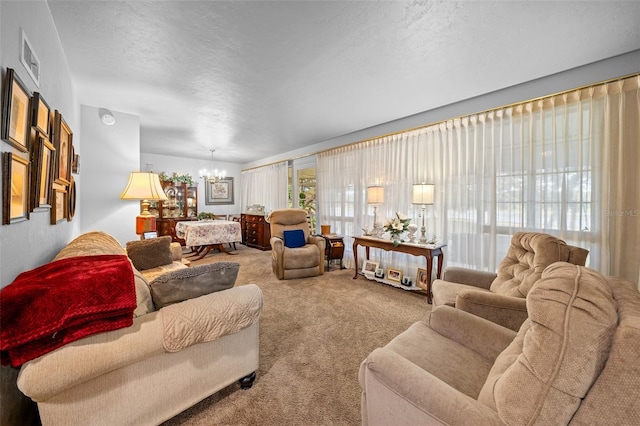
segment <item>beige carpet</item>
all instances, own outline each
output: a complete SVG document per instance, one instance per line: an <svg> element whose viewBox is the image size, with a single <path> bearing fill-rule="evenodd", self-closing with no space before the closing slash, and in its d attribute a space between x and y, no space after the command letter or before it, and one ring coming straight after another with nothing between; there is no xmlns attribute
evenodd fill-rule
<svg viewBox="0 0 640 426"><path fill-rule="evenodd" d="M264 306L260 321L260 365L254 387L243 392L236 383L208 398L165 423L166 425L360 425L360 389L358 381L359 363L374 349L385 344L415 321L424 319L430 309L424 293L411 292L367 280L363 277L353 280L353 270L340 270L336 267L318 278L278 281L271 271L271 252L263 252L238 244L236 257L218 253L192 263L195 265L218 261L235 261L241 264L236 286L255 282L264 292Z"/></svg>

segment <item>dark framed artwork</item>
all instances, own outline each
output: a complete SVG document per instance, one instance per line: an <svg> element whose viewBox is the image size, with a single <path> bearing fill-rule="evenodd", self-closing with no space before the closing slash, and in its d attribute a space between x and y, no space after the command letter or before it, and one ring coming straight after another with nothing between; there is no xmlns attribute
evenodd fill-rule
<svg viewBox="0 0 640 426"><path fill-rule="evenodd" d="M234 204L234 196L233 177L228 177L226 178L218 179L213 183L205 179L205 205L217 205Z"/></svg>
<svg viewBox="0 0 640 426"><path fill-rule="evenodd" d="M58 184L54 184L52 191L51 198L51 224L54 225L68 218L68 204L67 191L64 186Z"/></svg>
<svg viewBox="0 0 640 426"><path fill-rule="evenodd" d="M9 224L29 219L29 180L30 174L29 161L19 156L7 152L3 154L2 160L3 186L2 190L3 194L2 211L2 224Z"/></svg>
<svg viewBox="0 0 640 426"><path fill-rule="evenodd" d="M67 220L70 221L72 220L75 214L76 208L76 186L75 181L73 177L71 177L71 181L69 185L67 196L67 205L68 203L67 210L68 214L67 215Z"/></svg>
<svg viewBox="0 0 640 426"><path fill-rule="evenodd" d="M4 87L2 116L1 137L17 149L23 152L28 152L29 148L30 108L29 109L30 94L13 69L7 68Z"/></svg>
<svg viewBox="0 0 640 426"><path fill-rule="evenodd" d="M53 142L56 152L56 161L54 177L55 181L64 185L68 185L70 181L72 144L73 134L71 130L60 113L56 110L55 112L54 125L54 142Z"/></svg>
<svg viewBox="0 0 640 426"><path fill-rule="evenodd" d="M31 125L35 127L38 131L42 133L47 137L51 137L50 131L51 129L51 109L38 91L33 94L32 102Z"/></svg>
<svg viewBox="0 0 640 426"><path fill-rule="evenodd" d="M74 153L72 161L72 169L71 169L73 174L79 174L79 154L75 154L75 150L74 148Z"/></svg>
<svg viewBox="0 0 640 426"><path fill-rule="evenodd" d="M31 192L30 202L32 211L36 208L40 207L45 208L49 208L50 193L52 185L53 172L52 167L55 156L55 149L53 145L44 134L36 131L36 141L34 145L32 153Z"/></svg>

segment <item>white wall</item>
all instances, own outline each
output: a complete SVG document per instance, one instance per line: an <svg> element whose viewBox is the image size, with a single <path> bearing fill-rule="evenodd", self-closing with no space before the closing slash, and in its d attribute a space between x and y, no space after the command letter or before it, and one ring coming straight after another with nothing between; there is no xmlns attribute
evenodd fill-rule
<svg viewBox="0 0 640 426"><path fill-rule="evenodd" d="M77 103L70 71L46 1L14 2L0 1L0 63L3 79L7 68L13 68L30 91L39 91L51 108L59 110L74 133L74 145L77 153L81 150L82 138L79 123L79 107ZM22 271L28 270L47 262L70 240L76 231L81 213L78 209L73 222L62 222L56 225L50 225L50 213L48 209L41 209L31 213L30 220L12 224L0 226L0 287L6 286ZM25 32L40 62L41 68L40 84L37 88L20 61L20 33L21 27ZM17 152L12 146L4 142L0 142L0 151L5 152ZM79 176L74 176L79 187L81 179Z"/></svg>
<svg viewBox="0 0 640 426"><path fill-rule="evenodd" d="M51 108L59 110L74 133L74 146L78 152L81 145L79 118L79 111L70 72L46 1L16 2L0 1L0 65L3 81L8 67L14 69L29 91L39 91ZM54 226L50 224L50 213L48 209L41 209L31 213L30 220L8 225L0 225L0 288L10 284L19 273L36 267L51 260L56 253L71 239L77 227L80 213L79 209L73 222L63 222ZM35 403L21 393L16 387L17 369L1 366L0 371L0 424L32 424L36 414ZM40 62L41 72L39 88L33 81L20 61L20 36L23 28ZM0 141L0 152L12 152L24 156L7 143Z"/></svg>
<svg viewBox="0 0 640 426"><path fill-rule="evenodd" d="M135 232L135 217L139 214L140 205L138 201L120 200L120 195L126 186L130 172L140 170L140 117L111 110L117 123L110 126L104 125L100 119L97 107L81 105L81 128L85 142L80 158L80 174L83 178L83 184L80 193L80 206L82 210L81 232L102 231L111 235L124 246L126 242L139 239Z"/></svg>
<svg viewBox="0 0 640 426"><path fill-rule="evenodd" d="M372 138L434 123L455 117L467 115L483 111L588 85L598 82L640 72L640 49L629 53L559 73L536 80L424 112L390 122L385 123L307 146L303 148L279 154L243 165L242 169L249 168L304 156L337 147Z"/></svg>
<svg viewBox="0 0 640 426"><path fill-rule="evenodd" d="M170 176L174 171L180 175L186 174L190 174L198 184L198 212L211 212L217 214L240 214L240 193L241 165L235 163L219 162L208 159L196 160L189 158L185 158L146 153L141 153L140 162L140 170L147 171L147 165L152 165L152 171L157 173L164 172ZM204 183L199 177L198 171L202 169L216 169L225 171L227 177L234 177L234 205L205 205L205 190Z"/></svg>

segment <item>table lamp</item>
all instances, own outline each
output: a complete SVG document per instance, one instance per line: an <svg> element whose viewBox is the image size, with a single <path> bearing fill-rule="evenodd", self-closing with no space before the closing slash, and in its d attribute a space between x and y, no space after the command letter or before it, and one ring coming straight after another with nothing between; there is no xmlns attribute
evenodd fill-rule
<svg viewBox="0 0 640 426"><path fill-rule="evenodd" d="M380 186L369 186L367 189L367 203L373 205L373 210L374 214L372 234L378 238L379 235L380 226L377 221L377 206L384 203L384 187Z"/></svg>
<svg viewBox="0 0 640 426"><path fill-rule="evenodd" d="M420 184L413 184L413 188L412 203L416 205L421 205L421 214L422 218L421 231L421 235L419 241L420 244L424 244L427 242L426 237L425 217L426 205L432 205L434 201L434 184L418 183Z"/></svg>
<svg viewBox="0 0 640 426"><path fill-rule="evenodd" d="M142 200L142 212L136 218L136 234L141 236L146 232L151 232L156 231L156 217L149 212L149 201L167 200L168 199L161 185L158 174L150 172L131 172L128 183L120 197L121 199L130 200Z"/></svg>

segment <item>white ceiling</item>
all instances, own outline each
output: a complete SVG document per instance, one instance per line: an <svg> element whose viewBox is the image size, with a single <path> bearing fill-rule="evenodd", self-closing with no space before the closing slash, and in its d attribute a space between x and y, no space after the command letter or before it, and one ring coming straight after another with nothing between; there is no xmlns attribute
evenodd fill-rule
<svg viewBox="0 0 640 426"><path fill-rule="evenodd" d="M210 149L216 148L215 160L246 163L379 124L627 52L640 49L640 2L604 1L510 1L398 1L394 2L330 1L48 1L75 83L80 103L140 115L142 152L205 159L211 158Z"/></svg>

